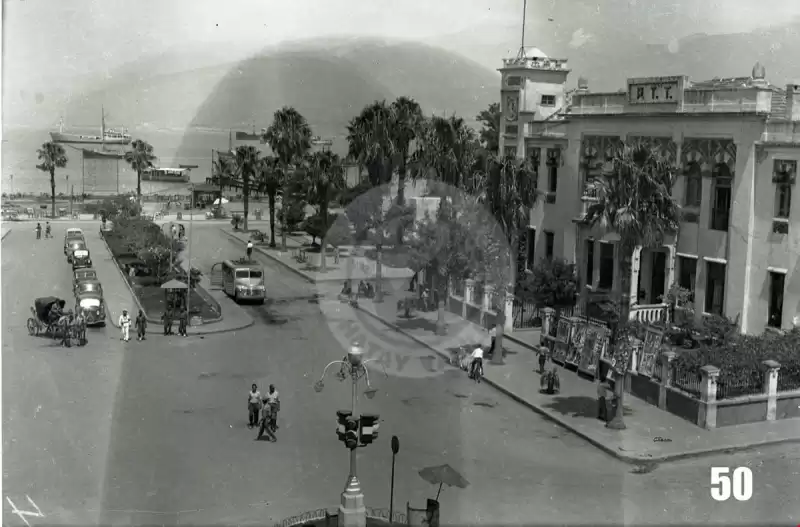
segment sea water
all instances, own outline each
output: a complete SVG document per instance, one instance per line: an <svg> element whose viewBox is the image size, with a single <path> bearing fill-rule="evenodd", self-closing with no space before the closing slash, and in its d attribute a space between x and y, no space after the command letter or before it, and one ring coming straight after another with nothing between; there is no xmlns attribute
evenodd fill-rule
<svg viewBox="0 0 800 527"><path fill-rule="evenodd" d="M229 130L192 129L178 130L143 128L130 130L133 139L142 139L152 145L157 159L153 165L163 168L178 168L180 164L199 166L191 171L191 182L202 183L211 176L212 150L229 150ZM67 167L56 169L56 193L104 193L128 192L136 190L136 174L123 159L82 160L81 148L100 149L100 144L64 145L68 160ZM3 193L50 193L50 174L37 169L37 148L51 140L48 129L15 128L4 128L2 138L2 177L0 184ZM142 194L173 194L188 193L188 184L142 181ZM98 130L74 130L76 134L97 134ZM123 148L119 146L108 146L109 150Z"/></svg>

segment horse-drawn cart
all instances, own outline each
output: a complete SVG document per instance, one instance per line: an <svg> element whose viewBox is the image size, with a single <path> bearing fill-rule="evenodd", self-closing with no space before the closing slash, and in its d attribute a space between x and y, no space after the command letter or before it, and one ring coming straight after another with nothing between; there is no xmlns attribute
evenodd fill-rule
<svg viewBox="0 0 800 527"><path fill-rule="evenodd" d="M54 339L61 338L69 347L73 339L77 339L81 345L85 343L85 323L80 316L76 317L72 316L72 312L68 312L61 316L56 320L51 320L51 310L53 305L63 301L55 297L44 297L35 299L34 305L31 309L32 317L28 318L27 323L27 328L30 335L40 336L39 335L49 336Z"/></svg>

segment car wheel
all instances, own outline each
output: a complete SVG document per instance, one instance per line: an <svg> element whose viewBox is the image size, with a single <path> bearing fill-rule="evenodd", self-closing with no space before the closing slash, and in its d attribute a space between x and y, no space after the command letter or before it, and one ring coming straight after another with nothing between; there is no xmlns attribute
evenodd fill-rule
<svg viewBox="0 0 800 527"><path fill-rule="evenodd" d="M260 299L259 303L260 305L264 305L265 303L265 299L263 298L261 299Z"/></svg>

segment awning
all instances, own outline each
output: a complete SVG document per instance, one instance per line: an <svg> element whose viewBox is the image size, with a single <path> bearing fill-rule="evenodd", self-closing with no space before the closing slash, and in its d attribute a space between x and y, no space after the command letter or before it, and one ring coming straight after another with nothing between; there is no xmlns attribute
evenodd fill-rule
<svg viewBox="0 0 800 527"><path fill-rule="evenodd" d="M188 289L187 283L174 279L162 284L161 287L163 289Z"/></svg>

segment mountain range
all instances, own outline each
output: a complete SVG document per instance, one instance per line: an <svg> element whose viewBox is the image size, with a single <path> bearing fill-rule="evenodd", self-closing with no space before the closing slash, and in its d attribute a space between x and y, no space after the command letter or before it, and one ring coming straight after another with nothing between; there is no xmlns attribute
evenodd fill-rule
<svg viewBox="0 0 800 527"><path fill-rule="evenodd" d="M425 43L391 42L369 38L333 38L287 43L232 63L219 48L214 53L165 53L144 56L115 70L93 76L67 98L15 97L4 94L4 126L52 127L62 115L68 127L98 127L101 105L105 106L109 124L180 131L190 127L221 129L258 129L267 126L274 111L284 105L296 106L323 137L342 134L347 121L373 100L408 95L419 101L427 114L457 114L471 121L480 110L499 98L499 75L489 64L499 67L503 58L516 53L477 34L471 44L449 52L447 35ZM624 87L627 77L685 74L696 80L748 76L756 60L765 65L768 80L780 86L800 78L800 20L748 33L707 35L699 32L667 43L650 43L642 36L608 24L595 25L594 33L574 34L579 29L538 33L540 42L531 42L551 56L570 58L570 85L574 87L579 76L587 77L591 91L615 91Z"/></svg>

